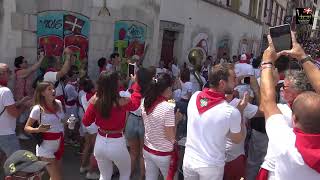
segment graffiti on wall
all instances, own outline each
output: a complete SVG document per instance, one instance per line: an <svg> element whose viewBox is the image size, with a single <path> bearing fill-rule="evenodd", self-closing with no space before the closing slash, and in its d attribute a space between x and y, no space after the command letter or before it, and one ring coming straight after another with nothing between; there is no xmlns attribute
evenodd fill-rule
<svg viewBox="0 0 320 180"><path fill-rule="evenodd" d="M209 47L208 38L209 38L208 34L204 33L200 33L193 39L193 43L192 47L197 47L202 48L206 55L207 57L209 52Z"/></svg>
<svg viewBox="0 0 320 180"><path fill-rule="evenodd" d="M45 12L38 13L37 25L38 51L43 51L46 56L55 56L58 60L63 60L62 54L65 47L71 48L73 55L76 59L75 64L79 69L81 74L84 75L87 73L87 60L88 56L89 42L88 38L89 36L90 22L88 17L78 14L65 11L49 11ZM45 67L46 62L44 62Z"/></svg>
<svg viewBox="0 0 320 180"><path fill-rule="evenodd" d="M230 55L230 47L229 49L230 45L231 47L230 40L229 36L225 36L219 40L217 46L217 59L221 59L222 58L224 53L226 53L229 57Z"/></svg>
<svg viewBox="0 0 320 180"><path fill-rule="evenodd" d="M135 55L137 55L141 58L144 54L145 46L145 42L147 30L147 26L144 24L137 21L122 20L120 21L115 22L114 43L114 51L119 53L122 59L123 58L130 58Z"/></svg>

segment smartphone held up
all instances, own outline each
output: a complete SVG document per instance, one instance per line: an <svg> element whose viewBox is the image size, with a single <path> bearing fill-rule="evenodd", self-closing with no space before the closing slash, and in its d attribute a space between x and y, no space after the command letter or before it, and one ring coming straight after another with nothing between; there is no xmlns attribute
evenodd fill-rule
<svg viewBox="0 0 320 180"><path fill-rule="evenodd" d="M131 75L134 76L135 74L135 64L129 63L128 66L128 75L131 76Z"/></svg>
<svg viewBox="0 0 320 180"><path fill-rule="evenodd" d="M270 27L270 35L272 39L273 44L275 48L276 52L279 52L283 50L290 50L292 47L291 30L290 25L288 24L278 26Z"/></svg>

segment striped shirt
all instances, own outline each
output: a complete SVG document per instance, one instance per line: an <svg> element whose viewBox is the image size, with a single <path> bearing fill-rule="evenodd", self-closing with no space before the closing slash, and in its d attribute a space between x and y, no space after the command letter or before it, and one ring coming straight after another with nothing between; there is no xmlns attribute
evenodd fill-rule
<svg viewBox="0 0 320 180"><path fill-rule="evenodd" d="M165 152L171 152L173 149L173 144L168 140L167 139L165 135L165 127L171 127L175 126L175 122L174 107L167 102L165 101L166 102L162 102L156 106L153 112L148 115L147 115L143 105L142 108L142 116L144 123L145 130L144 143L148 148L158 151Z"/></svg>

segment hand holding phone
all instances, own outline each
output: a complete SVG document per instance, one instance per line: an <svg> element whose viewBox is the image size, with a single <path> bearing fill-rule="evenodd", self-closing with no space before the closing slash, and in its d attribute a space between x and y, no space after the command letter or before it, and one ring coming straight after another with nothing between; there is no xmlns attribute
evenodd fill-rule
<svg viewBox="0 0 320 180"><path fill-rule="evenodd" d="M135 74L135 64L133 64L129 63L128 66L128 72L129 70L128 75L131 76L131 75L134 76Z"/></svg>
<svg viewBox="0 0 320 180"><path fill-rule="evenodd" d="M51 125L47 124L40 124L38 128L39 133L40 132L44 132L48 131L51 127Z"/></svg>
<svg viewBox="0 0 320 180"><path fill-rule="evenodd" d="M277 52L279 52L285 50L290 50L292 47L292 42L290 25L289 24L285 24L285 25L276 26L274 27L270 27L270 35L272 39L273 44L276 51Z"/></svg>

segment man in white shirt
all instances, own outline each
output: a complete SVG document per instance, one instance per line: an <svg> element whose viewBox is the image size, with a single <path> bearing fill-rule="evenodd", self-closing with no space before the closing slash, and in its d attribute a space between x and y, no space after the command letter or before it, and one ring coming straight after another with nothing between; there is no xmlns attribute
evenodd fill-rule
<svg viewBox="0 0 320 180"><path fill-rule="evenodd" d="M313 180L320 179L320 153L318 153L320 149L320 122L319 124L320 115L318 107L320 106L320 95L313 92L304 92L295 99L292 105L293 115L292 114L293 130L288 124L284 116L276 105L275 98L275 88L273 84L273 78L272 73L274 68L273 64L281 54L289 55L292 57L297 59L301 63L307 74L311 83L318 93L320 92L320 72L317 68L311 61L312 59L306 55L301 47L297 42L295 38L295 34L292 31L291 35L292 37L293 49L276 53L270 36L268 36L269 46L265 51L263 57L264 62L262 66L261 83L261 105L263 108L266 121L266 129L269 140L269 145L268 149L272 149L275 155L274 158L274 169L273 173L262 168L259 173L257 179L262 180L269 179L284 179L297 180L304 179Z"/></svg>
<svg viewBox="0 0 320 180"><path fill-rule="evenodd" d="M60 63L57 59L53 58L49 61L48 66L47 72L44 75L43 80L46 81L51 82L54 84L56 84L58 82L58 84L55 90L56 90L55 94L57 99L59 99L63 104L65 103L64 94L64 89L63 85L59 82L60 78L61 78L67 74L71 66L74 62L71 60L71 56L72 52L69 48L66 48L64 51L65 57L65 61L63 66L60 70Z"/></svg>
<svg viewBox="0 0 320 180"><path fill-rule="evenodd" d="M184 178L186 180L215 180L219 180L223 178L224 167L225 163L225 147L227 136L235 143L239 143L245 138L244 127L241 126L241 115L239 110L228 104L225 100L225 93L232 93L235 85L235 74L232 68L226 64L220 64L210 68L209 79L210 89L206 88L202 91L195 93L190 99L187 112L188 112L187 137L183 166ZM242 111L246 105L246 102L242 101L238 108Z"/></svg>
<svg viewBox="0 0 320 180"><path fill-rule="evenodd" d="M245 176L246 172L246 162L245 151L244 147L245 141L244 139L238 144L233 143L231 139L227 138L226 151L226 163L224 171L224 180L240 179ZM258 111L258 106L248 103L246 107L245 107L243 111L242 122L243 126L245 127L248 122L248 120L254 117L262 116L262 112ZM232 94L226 94L226 99L232 107L237 107L241 100L241 99L235 98L234 99ZM248 93L245 93L245 96L248 96ZM245 128L245 132L246 134L246 130ZM249 97L244 97L247 98Z"/></svg>
<svg viewBox="0 0 320 180"><path fill-rule="evenodd" d="M0 150L4 152L8 158L11 154L20 149L19 142L15 134L16 122L16 118L20 116L20 115L28 106L28 101L32 98L26 97L23 98L16 103L14 99L11 90L7 86L11 73L12 73L7 64L0 63Z"/></svg>
<svg viewBox="0 0 320 180"><path fill-rule="evenodd" d="M235 69L236 77L245 76L249 76L254 75L254 71L252 65L248 64L247 63L247 56L244 54L242 54L240 60L235 63Z"/></svg>

